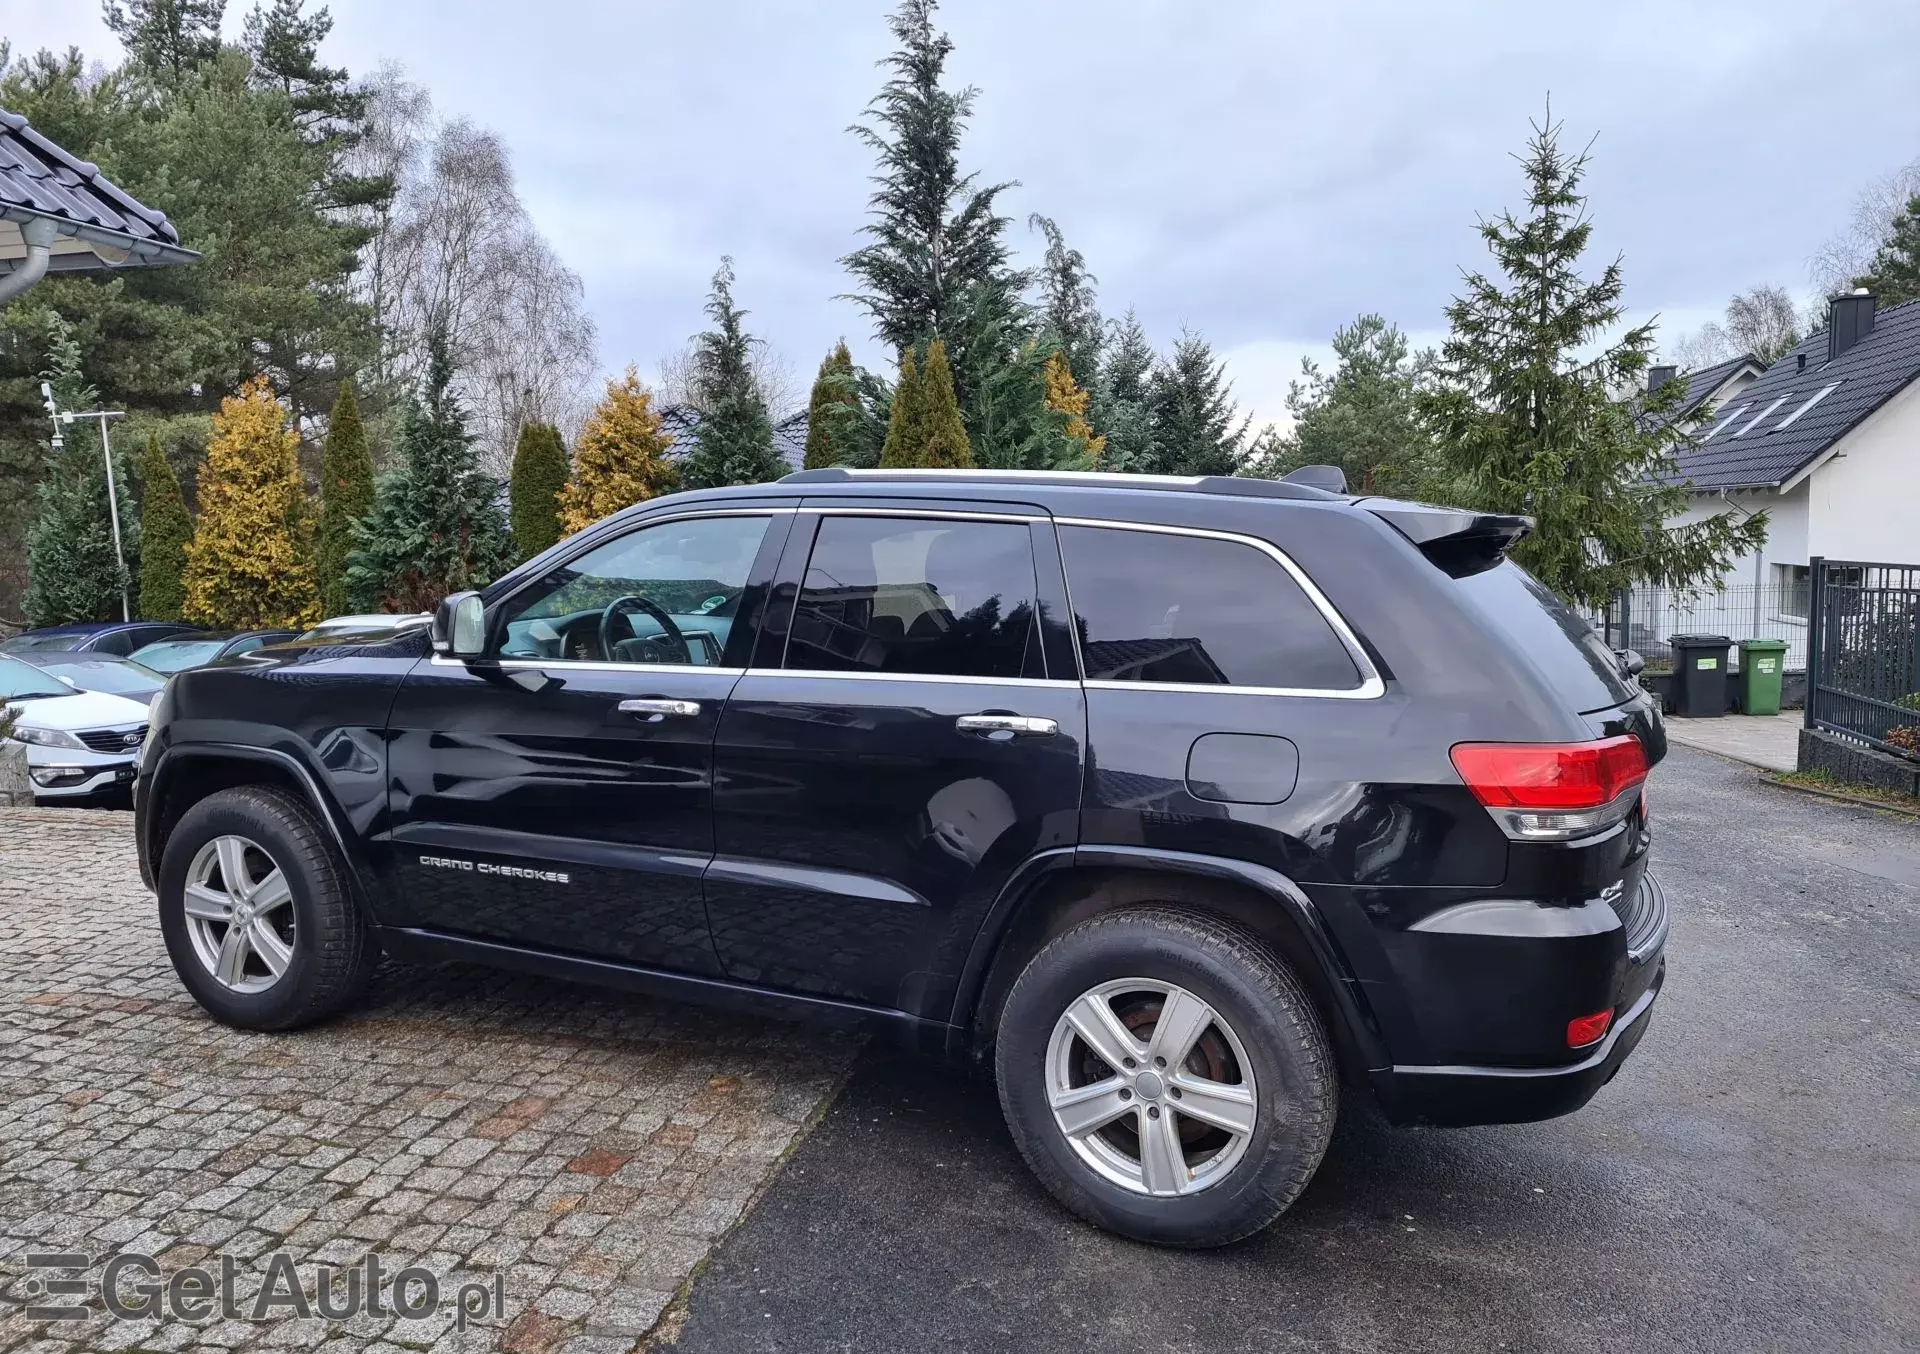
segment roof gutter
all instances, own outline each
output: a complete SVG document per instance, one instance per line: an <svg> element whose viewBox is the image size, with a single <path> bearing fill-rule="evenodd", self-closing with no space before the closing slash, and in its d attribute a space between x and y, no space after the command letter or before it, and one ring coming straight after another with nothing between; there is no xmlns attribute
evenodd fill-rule
<svg viewBox="0 0 1920 1354"><path fill-rule="evenodd" d="M0 308L42 280L47 273L53 245L58 235L55 223L52 219L37 216L22 224L21 230L27 249L26 257L14 266L14 270L0 278Z"/></svg>

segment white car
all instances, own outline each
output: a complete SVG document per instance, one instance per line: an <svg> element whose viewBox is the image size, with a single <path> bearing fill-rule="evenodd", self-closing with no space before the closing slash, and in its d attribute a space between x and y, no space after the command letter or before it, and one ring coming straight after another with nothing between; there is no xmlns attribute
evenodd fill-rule
<svg viewBox="0 0 1920 1354"><path fill-rule="evenodd" d="M325 619L297 638L302 641L337 638L356 633L389 632L430 624L432 618L430 613L405 614L371 613Z"/></svg>
<svg viewBox="0 0 1920 1354"><path fill-rule="evenodd" d="M149 713L145 703L102 692L81 692L32 665L0 654L0 701L18 717L9 737L26 745L28 769L37 800L77 798L132 784L137 759L147 734Z"/></svg>

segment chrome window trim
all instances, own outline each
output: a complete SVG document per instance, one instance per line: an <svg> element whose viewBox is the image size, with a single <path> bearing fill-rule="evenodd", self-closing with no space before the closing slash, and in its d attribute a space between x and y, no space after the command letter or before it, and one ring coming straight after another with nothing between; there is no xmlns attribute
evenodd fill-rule
<svg viewBox="0 0 1920 1354"><path fill-rule="evenodd" d="M909 505L891 508L875 508L807 505L797 511L812 512L822 516L866 516L997 522L1013 524L1027 524L1052 520L1044 514L942 509L919 509Z"/></svg>
<svg viewBox="0 0 1920 1354"><path fill-rule="evenodd" d="M748 670L742 668L637 663L621 663L596 660L471 658L467 659L447 657L436 653L430 656L430 665L445 667L491 666L504 670L525 670L592 671L630 673L701 674L739 677Z"/></svg>
<svg viewBox="0 0 1920 1354"><path fill-rule="evenodd" d="M1074 679L980 676L862 671L768 668L745 669L744 676L825 680L839 679L944 684L1055 688L1079 686Z"/></svg>
<svg viewBox="0 0 1920 1354"><path fill-rule="evenodd" d="M1217 530L1077 517L1056 517L1055 525L1122 530L1216 540L1251 547L1272 559L1292 578L1337 636L1362 680L1352 688L1291 688L1242 685L1133 682L1089 678L1082 684L1090 690L1153 690L1194 694L1223 694L1364 700L1384 697L1386 686L1352 629L1315 583L1286 553L1269 542L1244 534ZM1072 580L1063 549L1061 553L1070 609L1072 604ZM1079 625L1070 625L1082 673L1087 669L1079 648Z"/></svg>

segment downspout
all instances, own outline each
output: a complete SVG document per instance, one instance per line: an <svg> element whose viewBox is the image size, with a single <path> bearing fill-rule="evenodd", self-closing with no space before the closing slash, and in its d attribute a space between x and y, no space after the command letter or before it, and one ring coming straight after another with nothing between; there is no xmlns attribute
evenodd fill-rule
<svg viewBox="0 0 1920 1354"><path fill-rule="evenodd" d="M56 223L48 217L34 216L20 227L27 247L26 255L9 274L0 277L0 308L42 280L47 271L52 247L57 237Z"/></svg>

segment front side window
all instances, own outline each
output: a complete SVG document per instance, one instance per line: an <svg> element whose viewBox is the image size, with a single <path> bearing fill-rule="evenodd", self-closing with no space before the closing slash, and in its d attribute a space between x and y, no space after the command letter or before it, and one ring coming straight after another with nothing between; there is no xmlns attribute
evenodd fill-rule
<svg viewBox="0 0 1920 1354"><path fill-rule="evenodd" d="M665 522L635 530L559 566L508 601L498 654L509 659L715 666L722 663L748 580L770 520L763 516L726 516Z"/></svg>
<svg viewBox="0 0 1920 1354"><path fill-rule="evenodd" d="M1043 676L1035 614L1036 584L1029 528L1023 523L830 515L821 521L794 615L784 665L787 669L884 674L1014 678Z"/></svg>
<svg viewBox="0 0 1920 1354"><path fill-rule="evenodd" d="M1227 685L1308 690L1349 690L1361 684L1360 672L1330 624L1289 573L1271 555L1241 542L1127 529L1062 526L1060 536L1086 679L1161 684Z"/></svg>

